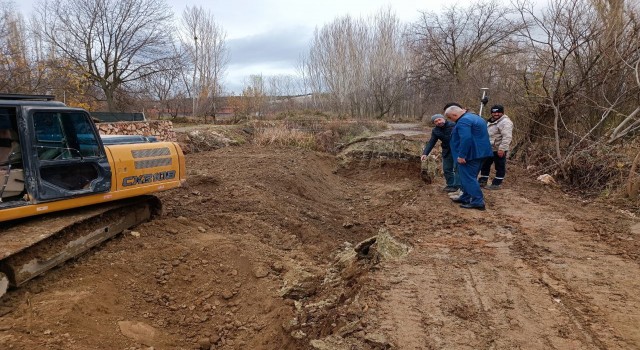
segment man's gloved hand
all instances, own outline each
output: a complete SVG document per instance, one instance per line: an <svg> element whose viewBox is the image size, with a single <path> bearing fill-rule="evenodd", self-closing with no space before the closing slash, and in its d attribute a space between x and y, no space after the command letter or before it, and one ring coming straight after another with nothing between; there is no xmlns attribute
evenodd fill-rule
<svg viewBox="0 0 640 350"><path fill-rule="evenodd" d="M484 105L486 105L489 101L489 100L488 96L485 96L485 97L481 99L481 103Z"/></svg>
<svg viewBox="0 0 640 350"><path fill-rule="evenodd" d="M505 155L505 151L501 150L497 150L499 151L497 153L498 157L503 158Z"/></svg>

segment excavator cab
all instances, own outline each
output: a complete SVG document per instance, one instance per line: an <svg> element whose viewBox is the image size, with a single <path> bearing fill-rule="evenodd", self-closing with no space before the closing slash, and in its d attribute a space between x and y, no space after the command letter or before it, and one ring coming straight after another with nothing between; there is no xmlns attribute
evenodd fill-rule
<svg viewBox="0 0 640 350"><path fill-rule="evenodd" d="M0 197L3 202L14 201L13 205L21 205L25 197L34 203L67 198L88 194L108 192L111 186L111 169L96 127L87 112L83 110L65 107L61 108L34 105L24 106L1 106L0 115L8 117L11 122L11 152L7 160L0 163Z"/></svg>

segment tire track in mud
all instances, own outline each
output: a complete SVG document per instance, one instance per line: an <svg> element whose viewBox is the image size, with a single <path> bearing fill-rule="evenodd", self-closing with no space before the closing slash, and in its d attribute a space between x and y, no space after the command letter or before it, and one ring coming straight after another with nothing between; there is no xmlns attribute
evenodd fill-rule
<svg viewBox="0 0 640 350"><path fill-rule="evenodd" d="M407 349L420 349L426 344L428 344L428 338L426 337L427 329L422 325L430 321L424 319L424 314L422 311L425 307L424 303L429 301L421 300L420 293L416 290L411 282L407 283L407 275L391 282L404 285L392 294L388 296L389 302L394 303L397 301L410 301L410 303L398 302L399 307L398 312L393 315L395 317L394 322L407 326L398 329L392 328L386 329L389 331L397 331L398 336L407 340ZM416 271L406 271L411 276L416 276Z"/></svg>
<svg viewBox="0 0 640 350"><path fill-rule="evenodd" d="M414 248L410 256L403 261L383 267L375 277L385 288L378 306L377 320L399 349L509 349L516 348L539 349L617 349L636 347L637 333L622 328L612 332L611 319L622 316L622 302L630 300L633 310L639 305L636 298L623 291L613 310L602 311L609 305L599 295L605 292L586 287L583 282L591 277L588 273L600 274L596 282L601 283L607 272L620 265L637 272L637 264L617 258L613 261L606 246L597 245L572 231L574 224L563 215L563 210L531 202L520 194L511 191L491 194L490 200L508 196L506 205L496 205L491 217L475 212L451 210L453 218L443 218L417 207L407 208L415 212L407 216L420 216L424 218L418 230L427 234L412 234ZM410 202L415 203L425 202L425 196L438 208L448 207L432 189L420 193ZM595 254L608 263L605 268L580 263ZM614 286L603 285L601 289L629 287L626 276L621 276ZM407 272L406 276L398 280L397 271Z"/></svg>
<svg viewBox="0 0 640 350"><path fill-rule="evenodd" d="M516 193L510 193L511 196L516 195L514 200L521 200L526 203L521 210L504 214L512 217L521 233L514 237L512 254L521 257L524 264L537 275L538 283L546 289L557 305L570 320L574 333L582 335L582 342L598 349L637 347L637 343L631 344L622 340L626 337L608 331L612 328L607 317L598 313L609 304L597 306L598 291L580 285L579 277L575 283L562 274L563 269L586 270L587 273L594 272L594 277L610 266L615 266L616 262L611 260L612 252L608 246L590 241L588 237L583 237L574 230L575 223L567 219L564 214L568 212L535 204ZM607 263L592 267L584 263L593 259L588 256L595 253ZM635 263L619 261L618 264L625 265L637 272L639 267ZM542 223L532 218L546 218ZM529 215L512 214L525 212ZM566 329L559 329L560 333L566 332ZM573 264L565 261L574 260ZM629 334L632 338L638 335ZM637 298L634 305L638 306ZM586 279L593 279L590 275Z"/></svg>
<svg viewBox="0 0 640 350"><path fill-rule="evenodd" d="M547 208L547 212L541 211L546 206L527 204L523 209L534 215L523 218L520 214L523 210L513 212L509 215L519 222L524 234L517 236L514 242L514 254L520 254L532 270L536 271L540 282L572 321L575 330L581 333L585 342L599 349L627 349L640 347L640 318L636 312L640 307L640 299L635 292L640 285L635 276L640 272L640 268L636 262L629 258L623 259L614 246L596 241L591 237L576 230L577 224L566 215L572 212L571 203L566 203L553 208ZM634 223L630 220L619 219L616 223L615 232L626 233ZM584 211L580 218L587 222L599 222L590 216L600 217L601 213ZM545 217L547 222L541 225L531 221L532 216ZM593 227L598 232L602 231L602 227ZM618 301L610 295L621 296Z"/></svg>
<svg viewBox="0 0 640 350"><path fill-rule="evenodd" d="M598 334L591 330L590 326L591 322L579 310L584 305L586 298L575 292L571 292L569 286L565 282L558 278L550 271L546 268L544 264L539 258L539 253L534 253L536 245L532 240L523 235L518 237L514 245L514 251L520 254L524 257L523 262L525 262L530 269L536 271L541 285L545 287L554 300L561 300L557 302L564 312L571 320L573 324L583 336L583 341L587 343L591 343L601 350L608 349L599 338Z"/></svg>

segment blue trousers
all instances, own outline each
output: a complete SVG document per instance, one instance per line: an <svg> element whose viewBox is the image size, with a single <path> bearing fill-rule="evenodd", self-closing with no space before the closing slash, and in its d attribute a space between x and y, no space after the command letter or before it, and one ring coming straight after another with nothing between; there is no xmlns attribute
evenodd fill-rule
<svg viewBox="0 0 640 350"><path fill-rule="evenodd" d="M484 157L479 159L467 160L465 164L459 164L458 167L459 178L463 193L459 199L474 206L481 206L485 205L482 191L478 182L478 176L485 159Z"/></svg>
<svg viewBox="0 0 640 350"><path fill-rule="evenodd" d="M458 163L454 160L451 152L443 152L442 161L443 171L447 187L453 187L460 188L460 181L458 173Z"/></svg>

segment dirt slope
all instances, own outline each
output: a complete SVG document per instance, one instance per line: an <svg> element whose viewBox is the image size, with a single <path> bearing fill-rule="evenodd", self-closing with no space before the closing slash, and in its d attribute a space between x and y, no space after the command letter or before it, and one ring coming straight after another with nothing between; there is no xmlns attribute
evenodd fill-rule
<svg viewBox="0 0 640 350"><path fill-rule="evenodd" d="M166 214L33 281L24 288L13 291L0 305L0 349L305 349L640 349L640 313L638 235L640 224L629 212L567 197L558 190L540 185L514 169L502 191L487 193L488 212L460 210L441 190L442 180L428 186L419 181L417 164L406 161L367 162L342 170L333 156L306 151L240 146L188 156L189 181L186 187L161 194ZM374 249L356 256L352 245L379 233L381 228L411 248L405 258L385 259Z"/></svg>

